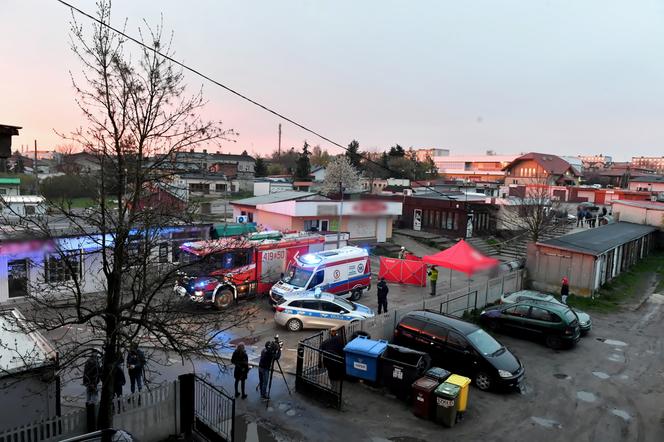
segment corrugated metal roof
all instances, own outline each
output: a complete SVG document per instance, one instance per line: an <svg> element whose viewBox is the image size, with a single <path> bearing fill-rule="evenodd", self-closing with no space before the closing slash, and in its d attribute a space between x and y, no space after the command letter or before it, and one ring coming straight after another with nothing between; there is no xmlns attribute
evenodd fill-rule
<svg viewBox="0 0 664 442"><path fill-rule="evenodd" d="M28 369L36 368L51 363L55 355L54 351L46 341L39 333L33 332L27 332L21 329L24 324L21 314L16 310L5 310L0 313L0 377L5 376Z"/></svg>
<svg viewBox="0 0 664 442"><path fill-rule="evenodd" d="M266 204L285 201L300 199L317 195L317 193L313 192L291 191L284 191L275 193L252 197L229 202L233 205L255 206L261 204Z"/></svg>
<svg viewBox="0 0 664 442"><path fill-rule="evenodd" d="M624 222L609 224L595 228L590 228L581 232L574 233L536 243L540 245L548 246L571 251L577 251L586 254L597 256L607 251L641 237L658 229L650 226Z"/></svg>

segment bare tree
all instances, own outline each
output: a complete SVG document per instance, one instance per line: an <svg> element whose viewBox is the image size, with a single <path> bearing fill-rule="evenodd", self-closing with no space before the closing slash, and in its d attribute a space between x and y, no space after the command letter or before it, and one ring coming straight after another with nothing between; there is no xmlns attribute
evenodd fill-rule
<svg viewBox="0 0 664 442"><path fill-rule="evenodd" d="M35 259L32 263L40 277L27 292L23 313L30 328L46 332L60 331L62 336L55 344L62 373L76 367L94 346L103 351L100 404L98 420L101 429L112 426L113 375L115 366L130 343L143 342L178 354L183 360L203 356L216 360L220 348L219 333L246 320L252 312L251 308L235 308L222 312L185 309L180 298L173 297L172 286L176 274L185 264L160 262L166 228L191 224L192 215L186 206L168 203L154 205L144 203L146 197L162 190L171 191L177 187L171 163L179 151L209 144L217 145L235 134L230 130L224 130L220 121L203 121L199 115L205 104L201 91L190 96L185 90L183 74L155 51L171 55L170 38L164 38L163 26L139 29L140 38L151 49L143 48L131 55L125 39L98 23L88 31L73 19L71 26L72 49L84 67L80 76L72 75L77 104L84 116L85 126L63 137L91 156L97 164L92 175L96 194L94 207L85 211L76 210L67 198L48 200L50 216L38 217L16 215L5 221L7 235L16 238L19 233L39 241L43 261ZM103 0L98 3L98 20L110 24L111 3ZM91 285L99 290L91 295ZM81 333L69 332L80 327Z"/></svg>
<svg viewBox="0 0 664 442"><path fill-rule="evenodd" d="M560 202L551 196L549 186L545 184L547 179L542 179L540 184L538 181L531 184L526 185L522 194L516 196L512 196L505 200L502 209L501 221L504 226L511 230L525 232L531 241L537 242L543 233L553 227L557 221L556 214L560 213Z"/></svg>
<svg viewBox="0 0 664 442"><path fill-rule="evenodd" d="M344 155L340 155L335 158L329 163L327 167L324 181L320 192L325 195L335 194L339 193L340 186L347 191L359 189L360 183L360 179L359 172L352 166L348 157Z"/></svg>

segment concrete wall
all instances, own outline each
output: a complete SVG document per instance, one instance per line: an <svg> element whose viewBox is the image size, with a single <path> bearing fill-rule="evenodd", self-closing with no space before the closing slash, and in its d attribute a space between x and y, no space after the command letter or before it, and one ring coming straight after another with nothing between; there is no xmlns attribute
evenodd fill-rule
<svg viewBox="0 0 664 442"><path fill-rule="evenodd" d="M646 225L650 225L656 227L664 227L664 210L649 210L649 209L619 204L614 204L612 208L613 215L615 216L617 221L623 221Z"/></svg>
<svg viewBox="0 0 664 442"><path fill-rule="evenodd" d="M664 192L664 182L659 183L657 182L654 183L650 182L640 182L636 181L630 181L628 186L629 190L644 190L656 192Z"/></svg>
<svg viewBox="0 0 664 442"><path fill-rule="evenodd" d="M2 400L2 411L0 415L0 430L21 426L36 421L56 416L57 393L54 367L49 367L36 370L32 370L20 375L3 377L0 381L0 388Z"/></svg>

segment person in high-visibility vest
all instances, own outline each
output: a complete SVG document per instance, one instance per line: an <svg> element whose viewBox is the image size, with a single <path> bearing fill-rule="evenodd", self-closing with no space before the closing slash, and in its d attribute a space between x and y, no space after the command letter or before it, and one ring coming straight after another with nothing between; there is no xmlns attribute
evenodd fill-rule
<svg viewBox="0 0 664 442"><path fill-rule="evenodd" d="M428 275L430 283L431 289L430 295L435 297L436 293L436 287L438 276L438 271L436 267L437 266L432 266L428 271Z"/></svg>

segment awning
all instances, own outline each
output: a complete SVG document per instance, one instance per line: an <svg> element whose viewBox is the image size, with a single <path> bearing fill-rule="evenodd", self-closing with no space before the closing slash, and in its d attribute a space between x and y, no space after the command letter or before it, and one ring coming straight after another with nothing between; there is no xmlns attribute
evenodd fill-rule
<svg viewBox="0 0 664 442"><path fill-rule="evenodd" d="M477 271L486 270L495 266L500 262L496 259L492 258L483 255L462 239L457 244L445 250L433 255L425 256L421 259L426 263L432 265L439 266L462 272L471 275Z"/></svg>

